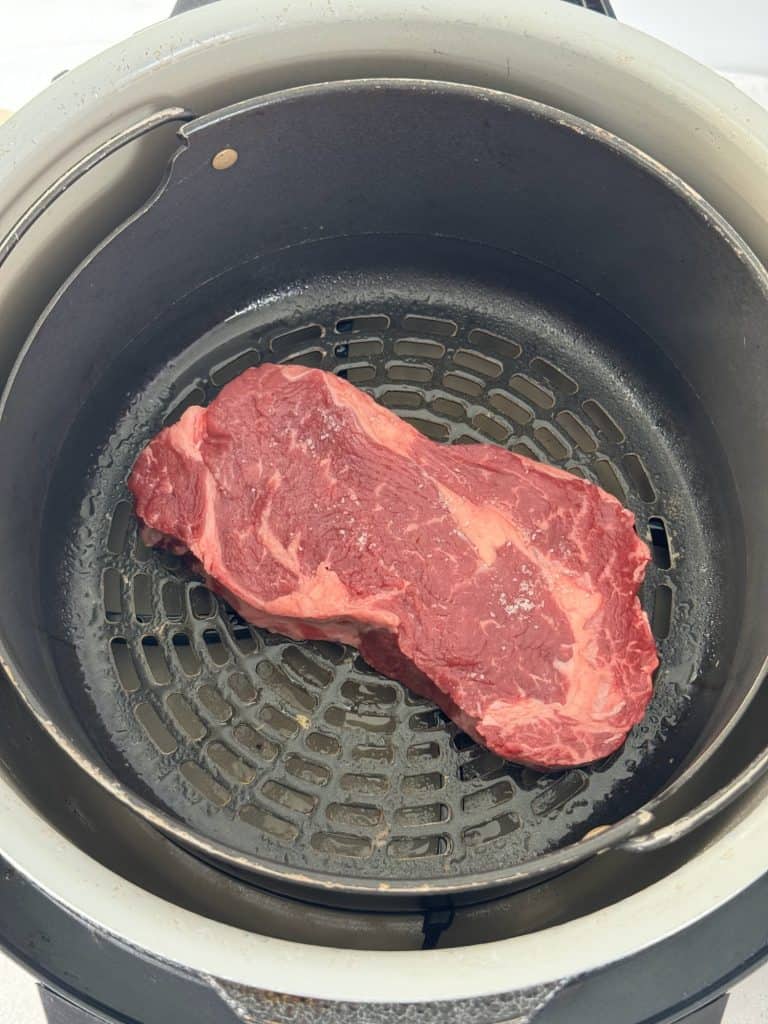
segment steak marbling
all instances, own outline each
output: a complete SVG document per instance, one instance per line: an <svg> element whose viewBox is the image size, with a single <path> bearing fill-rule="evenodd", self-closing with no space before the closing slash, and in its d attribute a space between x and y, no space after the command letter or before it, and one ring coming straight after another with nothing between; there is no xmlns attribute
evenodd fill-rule
<svg viewBox="0 0 768 1024"><path fill-rule="evenodd" d="M492 750L513 761L549 769L586 763L612 753L643 715L651 695L651 676L658 663L654 641L637 596L650 553L634 531L632 514L613 497L589 482L492 445L446 446L431 441L342 378L318 370L271 364L248 370L226 386L208 408L190 407L176 424L162 431L139 455L129 481L138 514L155 540L193 553L211 584L249 622L296 639L328 639L356 646L371 666L435 701L460 726Z"/></svg>

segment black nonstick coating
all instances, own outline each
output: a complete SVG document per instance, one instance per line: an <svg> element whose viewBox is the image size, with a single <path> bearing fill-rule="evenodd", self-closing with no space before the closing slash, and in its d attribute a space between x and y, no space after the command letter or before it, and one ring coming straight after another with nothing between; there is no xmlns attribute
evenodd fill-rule
<svg viewBox="0 0 768 1024"><path fill-rule="evenodd" d="M718 219L680 185L611 138L544 107L482 91L417 83L360 83L295 91L203 119L184 130L188 141L155 200L83 266L43 320L9 390L0 424L1 470L13 483L11 513L0 529L0 555L16 583L0 598L0 622L15 681L50 725L156 823L219 862L264 884L317 899L425 896L523 883L573 857L577 840L636 811L721 736L759 679L766 646L756 628L765 579L764 363L765 288L760 271ZM330 644L295 643L248 626L208 592L181 559L142 547L124 481L142 445L191 403L208 403L231 376L262 361L294 361L342 374L439 442L497 443L595 480L630 506L654 556L642 594L662 661L648 715L614 756L584 769L545 774L506 763L476 745L436 709L368 668L353 650ZM237 150L236 163L215 158L224 148Z"/></svg>

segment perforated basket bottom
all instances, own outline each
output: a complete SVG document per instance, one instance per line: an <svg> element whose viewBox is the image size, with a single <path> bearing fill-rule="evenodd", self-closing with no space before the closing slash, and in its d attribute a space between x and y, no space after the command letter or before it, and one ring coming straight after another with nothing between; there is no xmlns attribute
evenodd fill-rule
<svg viewBox="0 0 768 1024"><path fill-rule="evenodd" d="M78 649L81 675L68 683L107 762L123 779L198 832L256 858L291 869L359 879L405 879L432 883L519 864L628 814L663 784L688 748L679 726L715 629L708 612L716 582L702 497L696 498L684 424L675 427L653 382L682 387L662 358L630 325L600 306L599 329L558 310L532 312L519 295L466 286L435 298L434 281L410 281L408 291L431 299L394 299L391 287L360 304L359 282L321 282L238 314L193 343L180 337L181 354L130 401L94 468L93 483L69 551L77 551L77 571L62 571L66 609L60 625ZM590 767L547 775L507 763L474 743L433 706L368 668L356 651L327 643L296 643L248 626L200 584L179 559L141 546L124 482L139 448L190 404L209 402L228 379L263 360L299 362L342 374L435 440L448 443L496 443L594 480L628 504L655 555L642 594L663 657L650 710L619 753Z"/></svg>

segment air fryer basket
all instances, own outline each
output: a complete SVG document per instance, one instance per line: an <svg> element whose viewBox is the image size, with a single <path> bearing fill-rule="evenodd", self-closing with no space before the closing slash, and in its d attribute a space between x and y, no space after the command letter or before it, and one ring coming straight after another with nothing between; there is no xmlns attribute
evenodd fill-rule
<svg viewBox="0 0 768 1024"><path fill-rule="evenodd" d="M768 293L763 272L727 226L678 180L618 140L557 110L483 89L390 80L305 87L200 118L180 131L183 144L155 198L100 247L66 285L38 325L8 388L0 422L0 467L12 500L0 527L0 555L12 584L0 598L0 626L11 677L48 729L120 797L193 849L272 888L322 899L424 898L451 892L486 895L559 869L597 849L593 829L628 836L644 822L637 809L708 754L745 705L762 674L766 567L765 330ZM190 404L207 402L244 367L269 360L302 362L343 374L431 436L446 443L496 442L595 480L630 506L654 556L643 593L662 657L650 711L616 755L588 768L547 775L508 764L478 747L430 705L372 672L353 650L320 643L298 644L251 628L207 592L180 559L142 547L124 481L141 446Z"/></svg>

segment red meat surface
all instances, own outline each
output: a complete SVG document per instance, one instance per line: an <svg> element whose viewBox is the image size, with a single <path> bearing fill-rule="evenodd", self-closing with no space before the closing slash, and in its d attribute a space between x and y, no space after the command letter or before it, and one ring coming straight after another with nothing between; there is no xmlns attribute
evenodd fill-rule
<svg viewBox="0 0 768 1024"><path fill-rule="evenodd" d="M589 482L492 445L448 446L433 442L345 380L319 370L272 364L250 369L228 384L208 408L190 407L176 424L162 431L139 455L129 480L137 512L154 540L191 552L213 587L250 623L296 639L326 639L354 645L373 668L437 702L453 720L483 744L509 760L545 768L584 764L612 753L645 713L658 660L653 637L637 596L650 553L633 529L633 516L616 499Z"/></svg>

